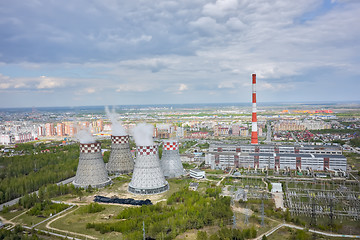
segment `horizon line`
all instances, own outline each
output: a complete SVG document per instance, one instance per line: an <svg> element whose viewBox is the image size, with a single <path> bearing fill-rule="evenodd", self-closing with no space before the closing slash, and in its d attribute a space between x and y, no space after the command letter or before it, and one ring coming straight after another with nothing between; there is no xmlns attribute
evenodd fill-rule
<svg viewBox="0 0 360 240"><path fill-rule="evenodd" d="M223 104L230 105L243 104L251 106L252 102L215 102L211 103L210 101L205 103L161 103L155 104L157 103L151 104L111 104L89 105L83 105L69 106L71 105L63 106L28 106L20 107L22 106L16 107L0 107L1 110L12 109L31 109L36 108L34 109L40 108L38 109L45 108L71 108L94 107L117 106L167 106L190 105L210 105ZM258 105L266 104L266 105L270 104L283 105L295 104L299 105L304 104L326 105L331 104L331 105L336 104L360 104L360 100L350 100L334 101L328 100L330 101L300 101L278 102L280 101L259 102Z"/></svg>

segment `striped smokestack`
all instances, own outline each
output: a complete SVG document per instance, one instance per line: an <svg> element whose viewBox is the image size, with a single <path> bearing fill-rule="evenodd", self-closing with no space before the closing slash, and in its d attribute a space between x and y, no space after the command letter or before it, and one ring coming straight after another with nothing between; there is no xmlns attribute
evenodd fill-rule
<svg viewBox="0 0 360 240"><path fill-rule="evenodd" d="M257 119L256 96L256 74L252 74L252 127L251 140L251 144L258 144L258 140L257 123Z"/></svg>

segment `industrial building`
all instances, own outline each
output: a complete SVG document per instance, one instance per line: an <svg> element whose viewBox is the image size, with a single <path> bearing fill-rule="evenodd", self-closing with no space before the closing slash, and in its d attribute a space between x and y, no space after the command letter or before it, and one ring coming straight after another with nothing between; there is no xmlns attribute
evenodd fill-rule
<svg viewBox="0 0 360 240"><path fill-rule="evenodd" d="M79 162L75 178L72 184L76 187L86 188L90 186L94 188L99 188L111 184L111 180L108 176L102 156L101 151L101 144L97 142L95 143L80 143L80 153Z"/></svg>
<svg viewBox="0 0 360 240"><path fill-rule="evenodd" d="M107 169L109 173L116 174L120 174L129 173L133 171L134 165L134 161L131 154L129 144L129 137L128 135L124 136L113 136L112 134L111 139L111 151L109 159L109 161L106 166L106 170Z"/></svg>
<svg viewBox="0 0 360 240"><path fill-rule="evenodd" d="M205 158L205 163L211 166L212 169L224 169L233 167L254 168L285 169L312 170L321 171L331 170L338 171L346 171L347 165L347 160L345 156L343 156L340 148L336 146L319 146L309 145L305 146L297 145L217 145L210 145L209 150Z"/></svg>
<svg viewBox="0 0 360 240"><path fill-rule="evenodd" d="M165 178L162 170L160 164L158 153L158 146L154 145L149 146L137 146L137 155L136 159L133 173L131 181L128 188L129 192L137 194L155 194L164 192L169 189L169 185Z"/></svg>
<svg viewBox="0 0 360 240"><path fill-rule="evenodd" d="M199 169L191 169L189 173L190 173L190 177L197 179L201 179L205 178L205 171L203 171Z"/></svg>
<svg viewBox="0 0 360 240"><path fill-rule="evenodd" d="M178 141L174 140L165 140L163 144L163 149L161 161L161 166L165 177L168 178L174 178L179 177L184 174L184 171L179 152L179 146Z"/></svg>

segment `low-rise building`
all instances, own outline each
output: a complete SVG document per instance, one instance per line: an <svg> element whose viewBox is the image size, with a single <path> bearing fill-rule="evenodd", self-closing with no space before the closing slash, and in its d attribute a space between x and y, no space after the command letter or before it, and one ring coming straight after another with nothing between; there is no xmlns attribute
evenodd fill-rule
<svg viewBox="0 0 360 240"><path fill-rule="evenodd" d="M197 191L199 184L200 183L195 182L191 182L189 186L189 190L196 191Z"/></svg>
<svg viewBox="0 0 360 240"><path fill-rule="evenodd" d="M199 169L191 169L190 172L190 177L197 179L204 179L205 177L205 171L203 171Z"/></svg>
<svg viewBox="0 0 360 240"><path fill-rule="evenodd" d="M319 146L282 145L284 146L270 145L211 145L205 159L205 163L213 169L223 169L235 167L254 168L266 168L278 170L281 169L293 169L304 170L309 169L318 171L335 170L346 171L347 165L347 160L345 156L343 156L340 148L336 146L327 146L323 145Z"/></svg>

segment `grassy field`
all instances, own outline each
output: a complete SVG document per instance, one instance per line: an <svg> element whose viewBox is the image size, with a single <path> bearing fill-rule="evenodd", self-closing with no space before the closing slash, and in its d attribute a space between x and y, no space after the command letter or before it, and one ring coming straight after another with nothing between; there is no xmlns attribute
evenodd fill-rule
<svg viewBox="0 0 360 240"><path fill-rule="evenodd" d="M216 233L219 229L220 231L220 227L216 226L208 226L210 227L205 227L198 230L193 229L185 232L185 233L179 235L174 239L179 240L196 240L197 238L197 232L199 231L203 231L207 232L208 236L208 237L212 234ZM231 227L230 225L229 227Z"/></svg>
<svg viewBox="0 0 360 240"><path fill-rule="evenodd" d="M269 236L267 238L270 240L276 240L280 239L285 240L298 239L300 238L294 238L297 230L286 227L283 227L281 228ZM325 236L317 234L313 234L306 231L305 232L306 238L302 238L300 239L305 239L329 240L341 240L348 239L350 238L345 238L333 237Z"/></svg>
<svg viewBox="0 0 360 240"><path fill-rule="evenodd" d="M284 240L291 239L293 229L292 231L292 229L283 227L284 228L280 228L280 229L269 236L267 238L270 240L276 240L280 239Z"/></svg>
<svg viewBox="0 0 360 240"><path fill-rule="evenodd" d="M86 229L86 224L90 222L97 222L108 223L118 221L115 217L125 207L118 205L111 205L103 204L106 210L96 213L83 213L82 209L84 206L80 207L76 210L57 220L53 222L50 226L57 229L84 234L96 237L100 239L121 239L121 233L116 233L102 234L97 231L93 229Z"/></svg>
<svg viewBox="0 0 360 240"><path fill-rule="evenodd" d="M23 225L31 226L40 222L46 219L47 218L42 217L27 215L29 214L25 213L14 220L14 222L19 223Z"/></svg>
<svg viewBox="0 0 360 240"><path fill-rule="evenodd" d="M204 169L205 172L209 174L224 174L224 171L222 170L216 170L208 169Z"/></svg>
<svg viewBox="0 0 360 240"><path fill-rule="evenodd" d="M0 212L0 216L1 216L6 219L9 220L25 212L27 210L23 209L25 210L13 210L6 213Z"/></svg>
<svg viewBox="0 0 360 240"><path fill-rule="evenodd" d="M354 153L352 153L344 152L344 156L347 157L348 164L351 168L353 170L360 171L360 154Z"/></svg>
<svg viewBox="0 0 360 240"><path fill-rule="evenodd" d="M51 227L76 233L85 234L96 237L100 239L121 239L121 233L112 232L106 234L102 234L97 231L93 229L86 229L86 224L94 222L101 223L109 223L114 222L119 220L115 218L122 209L129 207L135 207L137 206L121 205L116 205L102 204L106 209L98 213L83 213L81 209L85 207L82 206L78 209L59 219L55 221L51 224ZM170 186L170 190L165 193L158 195L160 201L165 200L172 194L189 185L192 180L190 179L168 179ZM128 194L126 190L124 190L123 185L129 181L121 181L115 180L113 185L101 190L101 194L106 195L104 194L116 195L122 198L122 194ZM206 183L201 183L198 189L205 192L207 185ZM42 224L41 229L45 229L46 224ZM86 197L85 195L81 203L85 204L84 200ZM90 194L92 195L96 194L96 191ZM66 199L68 197L64 196L62 197Z"/></svg>

